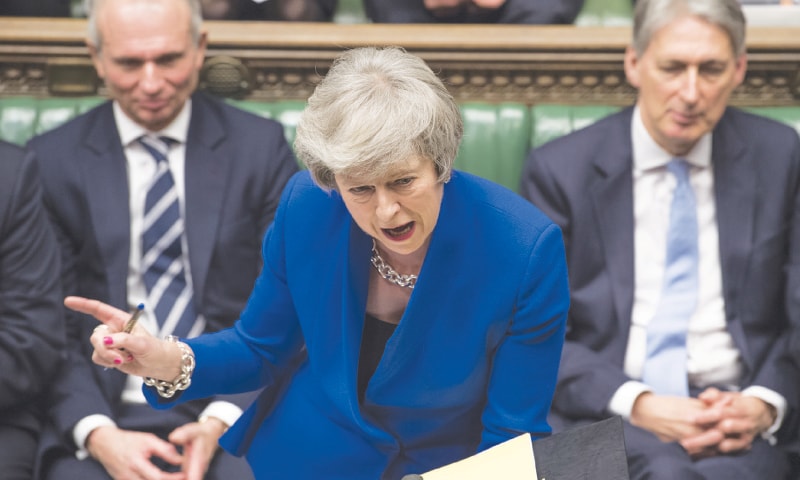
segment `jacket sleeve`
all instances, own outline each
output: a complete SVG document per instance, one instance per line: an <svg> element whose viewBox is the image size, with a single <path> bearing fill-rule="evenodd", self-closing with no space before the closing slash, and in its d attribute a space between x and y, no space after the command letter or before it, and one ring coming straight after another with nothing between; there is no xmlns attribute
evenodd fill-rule
<svg viewBox="0 0 800 480"><path fill-rule="evenodd" d="M561 233L557 226L551 225L539 237L532 249L523 281L520 287L514 316L505 337L495 353L489 385L487 403L482 419L484 428L480 450L509 439L509 430L529 432L535 437L547 436L550 432L547 418L556 384L559 361L563 344L569 300L566 263Z"/></svg>
<svg viewBox="0 0 800 480"><path fill-rule="evenodd" d="M0 208L0 366L0 409L23 404L42 392L52 379L62 362L62 350L64 343L64 323L62 311L58 247L41 202L39 179L32 153L23 156L22 150L3 147L0 152Z"/></svg>
<svg viewBox="0 0 800 480"><path fill-rule="evenodd" d="M193 374L191 386L179 396L170 400L160 399L152 388L144 388L145 395L151 405L157 408L167 408L177 403L219 394L233 394L252 391L275 384L296 365L296 360L303 352L303 337L286 279L285 260L284 216L291 197L293 183L289 182L285 190L273 224L266 233L263 246L264 265L241 317L232 328L186 340L196 355L196 368Z"/></svg>

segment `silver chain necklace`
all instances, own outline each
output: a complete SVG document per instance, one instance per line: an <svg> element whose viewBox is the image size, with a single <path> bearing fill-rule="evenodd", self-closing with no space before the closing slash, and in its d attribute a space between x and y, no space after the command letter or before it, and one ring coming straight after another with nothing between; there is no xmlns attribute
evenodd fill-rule
<svg viewBox="0 0 800 480"><path fill-rule="evenodd" d="M375 240L373 239L371 262L382 278L399 286L413 289L417 280L417 275L404 275L400 274L384 261L377 249Z"/></svg>

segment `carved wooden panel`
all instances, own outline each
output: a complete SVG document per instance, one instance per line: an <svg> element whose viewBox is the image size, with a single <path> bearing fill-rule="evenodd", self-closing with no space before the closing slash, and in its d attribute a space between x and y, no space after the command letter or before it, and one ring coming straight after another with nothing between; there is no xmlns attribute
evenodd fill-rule
<svg viewBox="0 0 800 480"><path fill-rule="evenodd" d="M352 25L268 22L207 22L209 37L208 59L201 78L201 86L222 95L267 100L307 98L336 55L344 49L362 46L399 45L424 58L440 75L458 100L501 102L599 104L625 105L633 102L636 91L627 84L622 67L623 54L630 35L629 27L525 26L512 25ZM91 66L83 40L86 21L79 19L40 19L0 18L0 95L78 95L104 91ZM735 91L732 103L745 106L800 105L800 31L799 27L751 27L748 32L748 75L742 86Z"/></svg>

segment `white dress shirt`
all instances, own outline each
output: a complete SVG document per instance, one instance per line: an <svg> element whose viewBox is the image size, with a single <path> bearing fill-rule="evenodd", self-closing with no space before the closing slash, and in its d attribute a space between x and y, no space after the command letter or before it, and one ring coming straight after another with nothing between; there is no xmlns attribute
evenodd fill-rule
<svg viewBox="0 0 800 480"><path fill-rule="evenodd" d="M690 318L687 336L687 370L689 386L701 389L710 386L717 386L736 391L742 372L741 354L726 327L725 305L723 296L711 153L712 137L710 133L702 137L691 151L683 158L690 164L690 182L696 198L698 226L698 298L696 310ZM673 157L656 143L648 133L641 119L640 109L636 106L632 119L634 226L634 261L635 283L632 315L624 366L625 373L632 378L640 380L646 355L647 325L655 315L663 287L667 232L672 198L676 180L665 167ZM636 398L643 392L651 391L650 387L638 381L629 381L619 388L609 403L610 412L629 419ZM786 401L780 394L760 386L753 386L743 390L744 394L755 396L774 406L778 412L776 422L768 433L773 433L780 427L786 408Z"/></svg>
<svg viewBox="0 0 800 480"><path fill-rule="evenodd" d="M181 213L185 217L184 205L185 191L185 149L191 113L191 100L188 100L174 121L160 132L149 132L129 118L122 110L117 102L113 103L114 116L126 158L129 188L130 228L131 240L127 284L129 309L143 302L146 307L137 323L156 336L164 336L165 332L160 332L152 310L147 308L147 293L143 277L141 243L145 200L148 189L156 170L156 161L137 140L143 135L150 134L169 137L174 140L168 154L169 167L179 196ZM85 443L91 431L101 426L115 426L113 420L106 416L97 414L85 417L78 422L73 430L73 437L78 448L78 458L85 458L88 454L85 449ZM239 407L231 403L217 401L209 404L201 415L219 418L228 425L232 425L243 412ZM146 403L142 390L142 379L137 376L128 376L125 388L122 394L122 401L130 403ZM183 234L182 241L183 261L188 283L191 287L191 279L186 238ZM205 330L205 319L200 315L188 336L193 338Z"/></svg>

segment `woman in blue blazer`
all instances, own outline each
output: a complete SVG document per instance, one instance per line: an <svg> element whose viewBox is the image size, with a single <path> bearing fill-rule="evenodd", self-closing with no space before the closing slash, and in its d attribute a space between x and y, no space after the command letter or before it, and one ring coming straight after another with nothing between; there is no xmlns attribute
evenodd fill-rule
<svg viewBox="0 0 800 480"><path fill-rule="evenodd" d="M151 378L145 392L151 404L160 408L211 395L269 387L220 441L226 449L247 456L257 479L393 479L445 465L528 431L536 438L551 432L546 420L552 398L565 331L569 295L561 231L536 208L511 191L480 178L451 169L463 131L458 107L436 75L418 58L396 48L362 48L344 52L315 91L298 127L295 149L308 168L290 180L263 245L264 266L248 304L234 328L184 341L159 341L137 327L131 335L122 332L128 314L87 299L67 298L67 306L95 315L103 324L92 337L95 363Z"/></svg>

